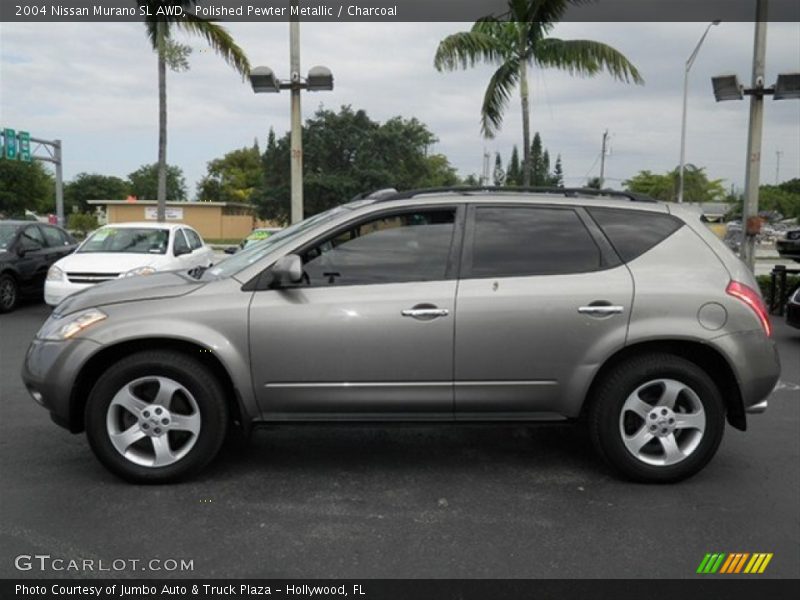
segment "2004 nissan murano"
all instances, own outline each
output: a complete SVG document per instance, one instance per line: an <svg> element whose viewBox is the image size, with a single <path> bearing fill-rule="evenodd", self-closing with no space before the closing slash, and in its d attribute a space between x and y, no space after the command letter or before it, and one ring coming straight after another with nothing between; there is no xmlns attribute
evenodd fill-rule
<svg viewBox="0 0 800 600"><path fill-rule="evenodd" d="M694 474L707 464L719 447L726 422L744 431L747 413L763 412L781 370L767 312L751 272L704 226L696 212L619 193L558 190L543 192L461 188L397 193L386 190L324 212L288 228L208 269L157 274L103 283L65 299L43 325L27 352L22 378L34 399L49 410L54 421L75 433L85 430L93 451L108 469L133 482L166 482L196 473L215 457L226 435L245 434L255 424L305 421L524 422L565 419L586 422L596 448L619 474L640 481L676 481Z"/></svg>

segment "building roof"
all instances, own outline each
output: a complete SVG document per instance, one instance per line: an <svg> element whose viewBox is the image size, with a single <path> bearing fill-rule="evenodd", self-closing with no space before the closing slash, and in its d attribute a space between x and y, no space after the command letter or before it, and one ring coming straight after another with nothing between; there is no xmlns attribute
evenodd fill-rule
<svg viewBox="0 0 800 600"><path fill-rule="evenodd" d="M173 207L234 207L256 209L253 205L245 203L227 202L216 202L176 201L167 201L165 205ZM134 201L122 200L88 200L87 203L91 205L125 205L134 206L139 205L154 206L159 203L155 200L138 200Z"/></svg>

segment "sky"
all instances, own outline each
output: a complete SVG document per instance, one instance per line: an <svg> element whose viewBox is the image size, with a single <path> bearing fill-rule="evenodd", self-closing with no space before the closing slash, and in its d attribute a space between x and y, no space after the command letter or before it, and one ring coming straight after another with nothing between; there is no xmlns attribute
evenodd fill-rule
<svg viewBox="0 0 800 600"><path fill-rule="evenodd" d="M0 23L0 126L29 131L35 137L63 140L65 181L84 171L124 177L142 164L156 162L158 121L156 58L140 23ZM531 123L553 158L561 154L567 186L580 186L599 173L602 133L608 128L611 150L606 159L606 184L621 189L623 180L645 169L663 174L679 163L684 63L704 31L706 23L562 23L550 35L566 39L592 39L612 45L628 57L646 78L643 86L620 83L605 74L583 79L555 70L531 69L532 106ZM481 172L483 151L499 152L507 164L513 144L521 145L521 113L518 94L511 99L501 132L492 141L481 138L479 120L482 97L493 67L481 66L464 71L440 73L433 68L433 58L439 39L470 27L467 23L302 23L301 28L301 72L321 63L334 72L335 91L302 94L304 119L322 105L335 110L344 104L365 109L372 119L382 121L397 115L422 120L439 139L432 151L446 155L462 176ZM168 161L183 168L191 199L209 161L258 140L263 147L270 126L280 135L289 129L289 94L258 94L199 39L178 37L194 48L188 73L168 73ZM710 82L712 75L736 73L747 84L751 78L754 24L724 22L711 30L690 73L688 109L687 162L706 167L709 176L741 189L744 184L749 101L715 103ZM779 152L781 181L800 176L800 100L766 101L761 183L774 183ZM289 77L288 23L227 23L228 28L254 65L269 65L282 77ZM800 72L800 23L769 23L767 38L766 81L772 85L778 73Z"/></svg>

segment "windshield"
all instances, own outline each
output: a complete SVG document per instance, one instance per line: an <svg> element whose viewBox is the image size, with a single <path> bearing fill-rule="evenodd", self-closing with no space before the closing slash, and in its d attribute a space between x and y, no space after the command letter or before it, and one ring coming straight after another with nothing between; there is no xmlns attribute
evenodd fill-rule
<svg viewBox="0 0 800 600"><path fill-rule="evenodd" d="M13 224L7 223L0 223L0 249L7 249L12 242L15 236L18 226Z"/></svg>
<svg viewBox="0 0 800 600"><path fill-rule="evenodd" d="M262 241L272 236L276 232L274 231L261 229L253 231L250 235L246 237L242 244L242 248L246 248L249 247L255 243Z"/></svg>
<svg viewBox="0 0 800 600"><path fill-rule="evenodd" d="M227 277L236 273L258 261L279 246L304 233L317 225L335 218L347 209L343 206L337 206L327 211L320 213L272 234L267 238L253 244L249 244L239 252L225 259L213 268L206 271L205 275L213 277Z"/></svg>
<svg viewBox="0 0 800 600"><path fill-rule="evenodd" d="M147 254L166 254L169 238L169 229L102 227L94 232L80 247L76 252L81 253L124 253Z"/></svg>

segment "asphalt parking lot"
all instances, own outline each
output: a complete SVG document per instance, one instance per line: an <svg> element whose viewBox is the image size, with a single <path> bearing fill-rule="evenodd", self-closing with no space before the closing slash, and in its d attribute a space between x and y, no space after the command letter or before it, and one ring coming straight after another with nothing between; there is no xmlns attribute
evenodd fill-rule
<svg viewBox="0 0 800 600"><path fill-rule="evenodd" d="M18 374L28 342L50 311L44 304L28 304L0 320L0 577L62 576L69 573L16 571L13 558L20 554L48 554L69 559L168 558L193 560L194 570L183 577L396 578L420 577L457 578L595 577L690 578L706 552L774 552L774 557L763 577L800 577L800 332L774 319L783 365L782 387L772 395L767 413L750 417L750 431L742 433L728 427L718 455L703 472L682 484L663 486L630 484L613 478L594 455L581 430L565 426L517 427L345 427L295 426L257 430L246 449L227 449L199 478L184 484L157 487L133 486L114 478L94 459L83 436L75 436L51 423L47 413L28 398ZM133 577L144 574L128 570L101 576Z"/></svg>

